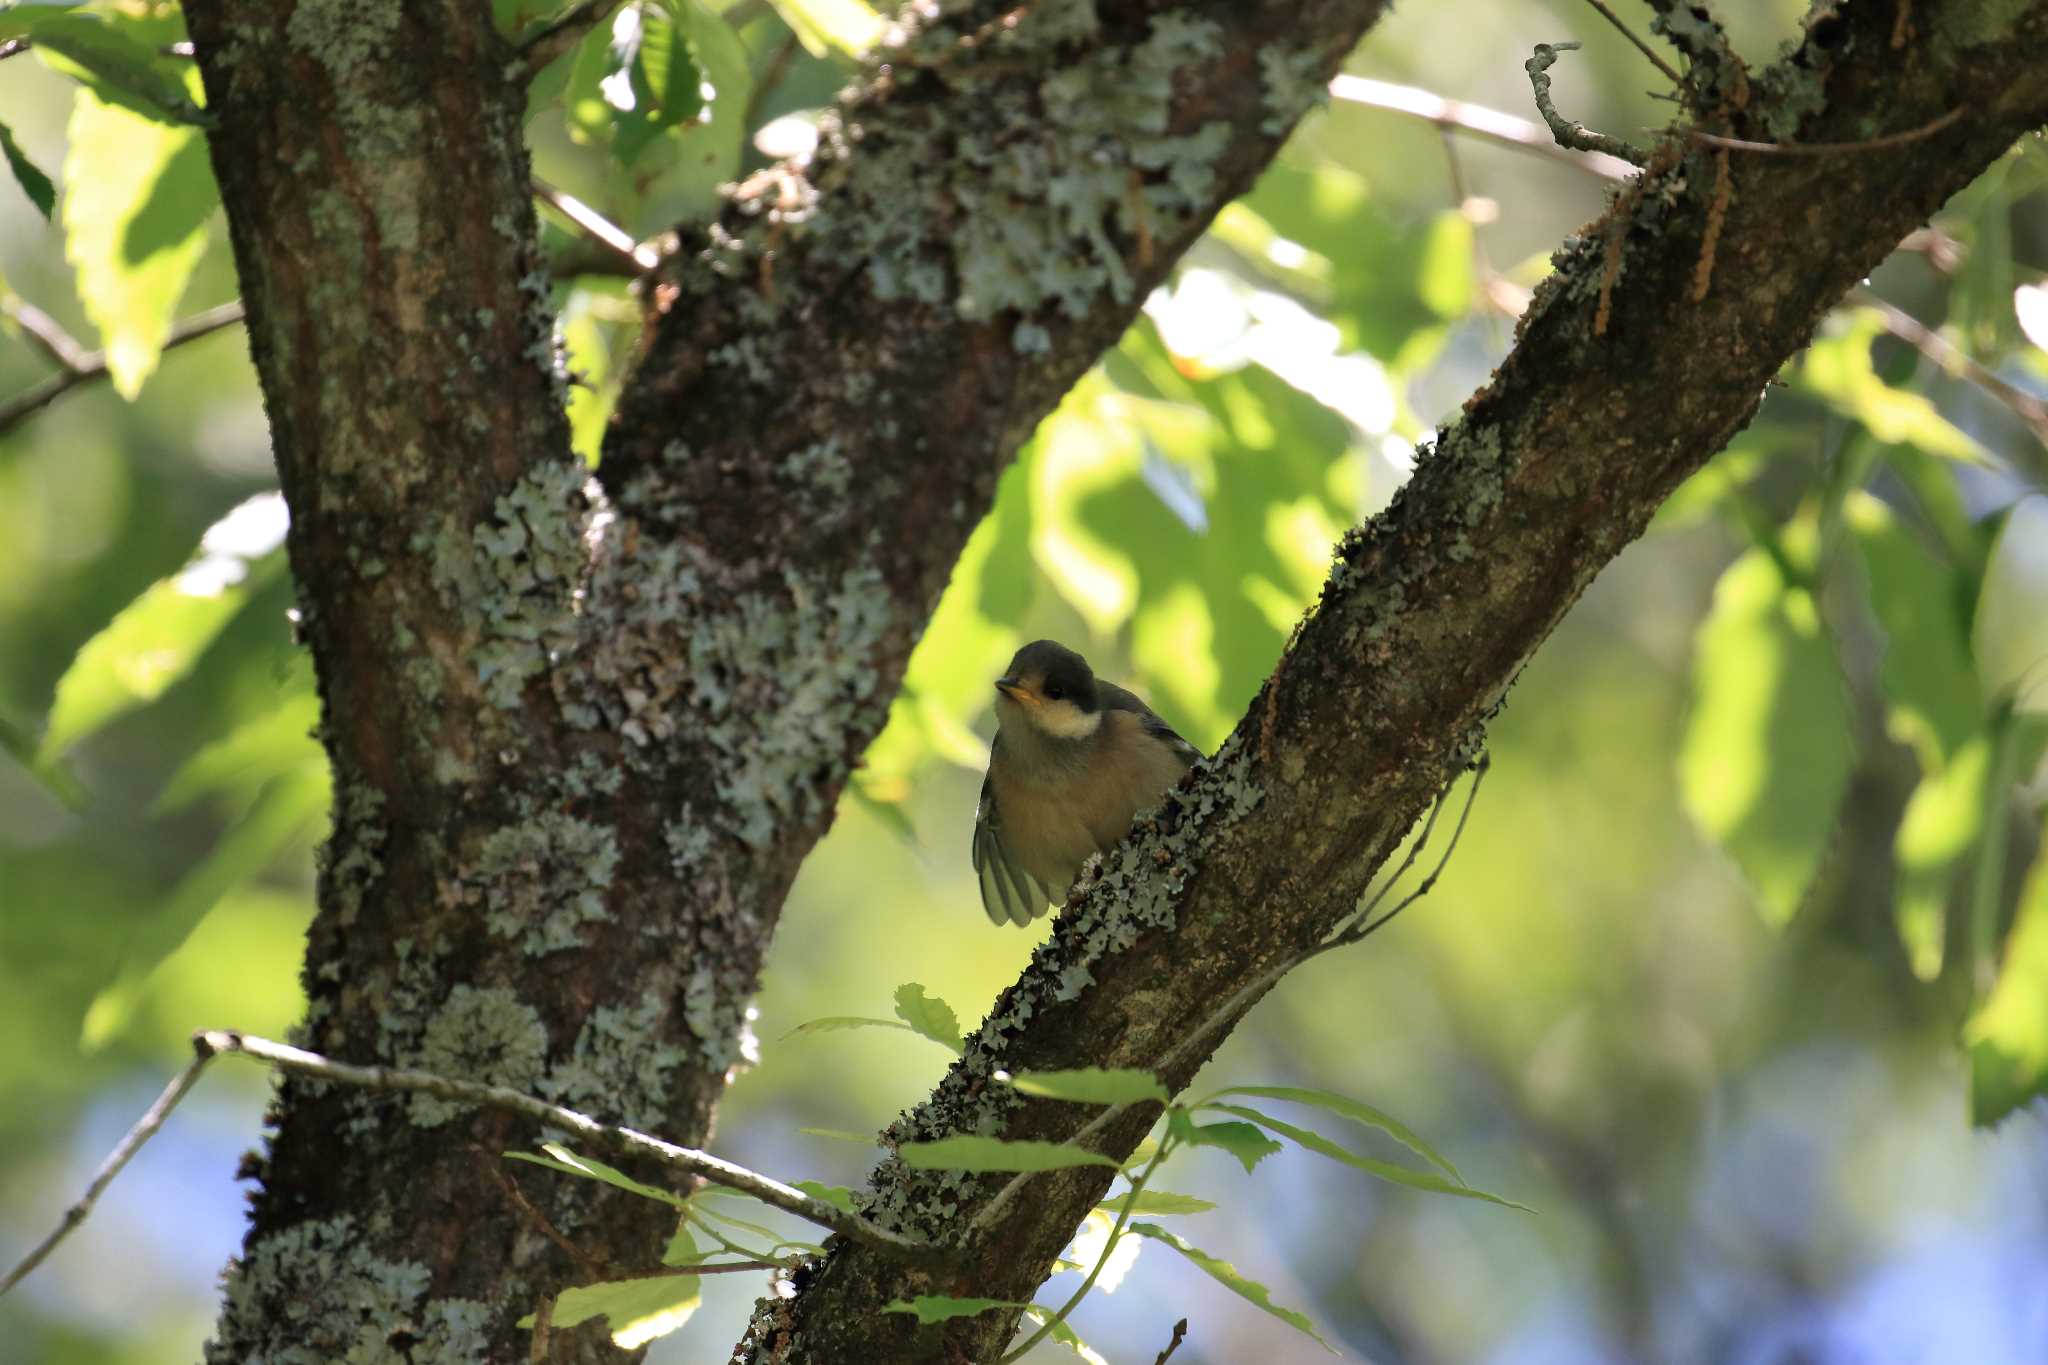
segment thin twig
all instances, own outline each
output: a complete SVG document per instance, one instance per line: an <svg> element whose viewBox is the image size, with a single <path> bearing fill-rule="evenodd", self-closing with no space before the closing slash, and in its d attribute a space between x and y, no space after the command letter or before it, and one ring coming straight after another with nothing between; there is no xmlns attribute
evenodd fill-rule
<svg viewBox="0 0 2048 1365"><path fill-rule="evenodd" d="M1639 166L1646 163L1649 155L1624 139L1594 132L1558 113L1550 95L1551 80L1547 72L1560 52L1578 50L1582 45L1576 42L1535 45L1534 54L1525 64L1538 110L1558 145L1579 150L1603 152Z"/></svg>
<svg viewBox="0 0 2048 1365"><path fill-rule="evenodd" d="M530 182L535 195L552 207L631 275L639 275L659 265L659 255L652 246L637 241L632 235L581 200L535 176Z"/></svg>
<svg viewBox="0 0 2048 1365"><path fill-rule="evenodd" d="M1557 146L1543 126L1511 114L1469 102L1444 98L1422 88L1340 73L1328 85L1333 98L1428 121L1444 129L1460 132L1540 155L1608 179L1626 179L1638 169L1625 160L1599 152L1577 151Z"/></svg>
<svg viewBox="0 0 2048 1365"><path fill-rule="evenodd" d="M583 0L552 23L523 38L519 45L519 59L524 80L530 80L549 64L578 44L587 32L606 19L621 0Z"/></svg>
<svg viewBox="0 0 2048 1365"><path fill-rule="evenodd" d="M1169 1344L1155 1359L1154 1365L1165 1365L1185 1339L1188 1333L1188 1320L1182 1317L1174 1326Z"/></svg>
<svg viewBox="0 0 2048 1365"><path fill-rule="evenodd" d="M75 371L84 368L89 352L52 317L18 295L0 295L0 313L21 327L31 340L61 369Z"/></svg>
<svg viewBox="0 0 2048 1365"><path fill-rule="evenodd" d="M1660 56L1644 39L1639 36L1602 0L1586 0L1590 5L1631 43L1676 86L1684 86L1683 77Z"/></svg>
<svg viewBox="0 0 2048 1365"><path fill-rule="evenodd" d="M0 405L0 434L4 434L69 390L83 383L104 377L107 371L107 357L103 350L78 355L76 367L65 369ZM165 340L162 349L167 351L238 323L245 317L242 302L234 301L192 316L175 325Z"/></svg>
<svg viewBox="0 0 2048 1365"><path fill-rule="evenodd" d="M95 1173L83 1196L65 1211L57 1226L0 1281L0 1295L4 1295L49 1256L57 1245L88 1218L101 1194L147 1140L155 1134L198 1079L214 1054L203 1049L169 1084L136 1124L128 1131Z"/></svg>
<svg viewBox="0 0 2048 1365"><path fill-rule="evenodd" d="M483 1167L490 1172L509 1199L543 1234L590 1276L601 1278L610 1274L609 1262L602 1255L586 1251L568 1238L525 1196L514 1179L494 1154L475 1148L483 1158Z"/></svg>
<svg viewBox="0 0 2048 1365"><path fill-rule="evenodd" d="M1850 300L1877 310L1889 335L1912 346L1945 373L1960 376L2006 407L2032 430L2037 439L2048 447L2048 401L2018 388L1981 364L1937 331L1930 328L1909 313L1860 285L1850 291Z"/></svg>
<svg viewBox="0 0 2048 1365"><path fill-rule="evenodd" d="M678 1146L629 1128L607 1123L516 1090L409 1069L352 1065L273 1041L231 1031L208 1031L195 1035L196 1048L246 1057L289 1073L372 1090L426 1093L450 1101L499 1109L557 1128L614 1152L647 1157L743 1193L861 1243L898 1252L925 1252L930 1246L838 1208L779 1181L698 1150Z"/></svg>
<svg viewBox="0 0 2048 1365"><path fill-rule="evenodd" d="M999 1365L1009 1365L1023 1357L1070 1315L1092 1289L1107 1265L1138 1203L1138 1197L1174 1145L1171 1138L1161 1141L1147 1165L1131 1183L1129 1192L1094 1265L1082 1283L1062 1306L1046 1318L1035 1333L1001 1357Z"/></svg>
<svg viewBox="0 0 2048 1365"><path fill-rule="evenodd" d="M1799 156L1825 156L1887 149L1927 138L1951 125L1963 116L1965 109L1959 105L1924 125L1904 132L1849 142L1800 143L1763 142L1733 138L1690 127L1681 130L1688 138L1706 145L1727 150L1764 154Z"/></svg>

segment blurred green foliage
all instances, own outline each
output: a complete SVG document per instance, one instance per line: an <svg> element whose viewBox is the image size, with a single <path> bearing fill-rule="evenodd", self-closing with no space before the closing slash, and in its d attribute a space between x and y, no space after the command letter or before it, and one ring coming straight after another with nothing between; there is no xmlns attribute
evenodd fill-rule
<svg viewBox="0 0 2048 1365"><path fill-rule="evenodd" d="M1291 1359L1252 1310L1233 1317L1208 1286L1267 1286L1348 1348L1381 1359L1760 1357L1789 1341L1818 1359L1875 1331L1905 1358L1963 1358L1928 1330L1970 1328L1975 1360L2038 1359L2048 1348L1963 1282L2039 1283L2048 1230L2010 1195L2048 1153L2038 1114L2048 1074L2048 906L2040 639L2044 438L2048 340L2018 307L2048 276L2048 153L2031 141L2000 162L1870 281L1870 294L1938 329L1941 346L1914 344L1868 299L1840 310L1727 452L1682 488L1528 668L1492 733L1493 775L1438 890L1369 947L1303 968L1220 1050L1215 1081L1371 1098L1386 1156L1408 1149L1542 1211L1541 1219L1385 1189L1297 1162L1240 1115L1186 1148L1206 1252L1148 1223L1129 1230L1189 1259L1149 1255L1135 1273L1202 1310L1180 1360ZM82 387L0 440L0 1022L2 1261L41 1234L197 1026L288 1029L327 784L311 676L285 620L292 593L277 552L201 540L273 482L253 380L236 341L161 350L175 316L234 296L174 7L106 1L0 10L0 39L50 37L0 68L0 147L22 194L0 189L0 403L46 376L36 317L106 350L114 390ZM1022 965L1029 936L989 930L976 909L964 850L990 726L987 684L1022 642L1046 634L1076 645L1206 749L1222 741L1317 595L1334 539L1393 495L1415 446L1495 364L1549 244L1598 211L1604 186L1562 167L1351 103L1318 111L1023 450L965 551L836 827L798 881L758 1008L766 1060L735 1084L722 1143L762 1169L858 1185L872 1151L805 1133L874 1130L929 1088L960 1030ZM540 75L528 127L538 173L639 235L712 211L718 186L767 165L751 137L774 124L779 147L842 85L882 22L859 0L629 3ZM101 1263L220 1257L239 1239L232 1150L255 1139L257 1083L209 1079L235 1118L179 1117L210 1134L199 1169L139 1167L75 1244L0 1308L0 1337L50 1362L187 1355L209 1320L212 1262L110 1297ZM1529 44L1583 35L1583 61L1559 75L1577 118L1616 130L1662 122L1637 57L1581 9L1478 3L1401 10L1383 22L1350 67L1521 112ZM583 273L557 283L576 448L593 462L640 320L620 280ZM1096 1296L1081 1329L1119 1360L1156 1355L1170 1314ZM755 1284L708 1279L676 1360L722 1348ZM1732 16L1758 55L1792 30L1785 2ZM496 0L508 35L545 28L559 4ZM848 1034L799 1024L881 1016L896 985L899 1028ZM207 1217L167 1213L201 1179ZM569 250L576 234L545 213L547 244Z"/></svg>

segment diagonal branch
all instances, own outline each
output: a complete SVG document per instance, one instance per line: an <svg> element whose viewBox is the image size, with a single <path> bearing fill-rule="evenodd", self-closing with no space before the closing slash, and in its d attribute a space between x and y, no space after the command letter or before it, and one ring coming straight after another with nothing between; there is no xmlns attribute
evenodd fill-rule
<svg viewBox="0 0 2048 1365"><path fill-rule="evenodd" d="M1994 24L1962 1L1922 9L1922 45L1899 54L1886 44L1891 17L1847 10L1826 46L1810 40L1763 88L1824 81L1828 99L1799 128L1799 142L1856 142L1874 127L1919 127L1960 106L1969 114L1884 156L1745 158L1733 196L1716 196L1711 153L1672 148L1667 170L1566 249L1523 320L1516 349L1441 437L1385 515L1346 538L1320 604L1224 750L1112 855L1100 880L1070 903L1024 976L1004 994L936 1093L884 1135L891 1143L972 1131L1062 1141L1077 1125L1066 1106L1020 1099L987 1082L992 1073L1090 1065L1158 1070L1172 1089L1186 1085L1210 1045L1181 1057L1178 1044L1225 998L1351 916L1368 877L1468 754L1520 668L1597 571L1643 529L1656 505L1749 419L1765 386L1828 309L1897 243L2022 134L2048 120L2048 4L2032 3ZM869 1312L910 1281L886 1256L838 1244L795 1300L759 1314L739 1358L767 1359L776 1340L800 1333L810 1360L934 1362L996 1354L1015 1320L1003 1312L920 1330ZM947 1292L1023 1300L1109 1179L1084 1168L1049 1174L958 1250L967 1271ZM958 1172L916 1172L891 1159L876 1169L865 1205L876 1221L941 1238L977 1216L999 1184ZM1096 1137L1096 1150L1128 1154L1147 1117L1136 1112ZM1705 296L1691 303L1701 252L1719 215L1718 262ZM1626 264L1602 307L1612 250Z"/></svg>

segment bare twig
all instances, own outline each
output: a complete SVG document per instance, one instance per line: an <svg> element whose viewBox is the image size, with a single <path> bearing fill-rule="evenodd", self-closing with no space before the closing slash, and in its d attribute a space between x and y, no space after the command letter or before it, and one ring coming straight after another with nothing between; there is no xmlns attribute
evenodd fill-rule
<svg viewBox="0 0 2048 1365"><path fill-rule="evenodd" d="M4 434L69 390L81 384L104 377L108 369L105 351L78 354L75 365L70 366L0 405L0 434ZM192 316L176 324L161 349L168 350L239 323L244 315L242 302L234 301Z"/></svg>
<svg viewBox="0 0 2048 1365"><path fill-rule="evenodd" d="M208 1031L195 1035L195 1047L207 1051L247 1057L286 1072L365 1089L424 1093L451 1101L499 1109L562 1130L611 1151L649 1158L743 1193L856 1241L898 1252L925 1252L929 1246L813 1197L782 1182L698 1150L678 1146L632 1129L601 1121L513 1089L408 1069L346 1064L288 1045L231 1031Z"/></svg>
<svg viewBox="0 0 2048 1365"><path fill-rule="evenodd" d="M1827 156L1887 149L1926 138L1949 126L1961 118L1965 110L1960 106L1919 127L1899 133L1850 142L1808 143L1780 143L1743 140L1689 127L1681 131L1692 140L1714 147L1728 150L1764 154L1799 156Z"/></svg>
<svg viewBox="0 0 2048 1365"><path fill-rule="evenodd" d="M0 313L19 326L36 345L61 369L75 371L84 367L89 353L54 318L20 297L10 294L0 295Z"/></svg>
<svg viewBox="0 0 2048 1365"><path fill-rule="evenodd" d="M2048 402L2011 384L1964 352L1961 348L1902 309L1880 297L1863 285L1851 290L1850 300L1877 310L1889 335L1913 347L1944 372L1964 379L1998 401L2029 427L2038 441L2048 448Z"/></svg>
<svg viewBox="0 0 2048 1365"><path fill-rule="evenodd" d="M1169 1344L1155 1359L1154 1365L1165 1365L1185 1339L1188 1333L1188 1320L1182 1317L1174 1326Z"/></svg>
<svg viewBox="0 0 2048 1365"><path fill-rule="evenodd" d="M1547 71L1560 52L1578 50L1582 45L1576 42L1536 45L1532 56L1525 64L1538 110L1558 145L1579 150L1603 152L1638 166L1647 163L1648 154L1625 140L1586 129L1583 125L1566 119L1556 110L1550 94L1551 81Z"/></svg>
<svg viewBox="0 0 2048 1365"><path fill-rule="evenodd" d="M1684 83L1682 76L1659 55L1647 42L1638 35L1602 0L1586 0L1590 5L1632 44L1676 86L1682 87Z"/></svg>
<svg viewBox="0 0 2048 1365"><path fill-rule="evenodd" d="M1421 88L1341 73L1329 83L1333 98L1428 121L1444 129L1468 134L1537 154L1608 179L1623 179L1635 173L1636 167L1625 160L1599 152L1578 151L1559 147L1540 124L1485 106L1442 97Z"/></svg>
<svg viewBox="0 0 2048 1365"><path fill-rule="evenodd" d="M606 19L621 0L583 0L550 24L523 38L519 46L519 58L524 79L530 80L549 64L579 43L587 32Z"/></svg>
<svg viewBox="0 0 2048 1365"><path fill-rule="evenodd" d="M0 1295L4 1295L40 1264L62 1240L87 1219L101 1194L147 1140L155 1134L200 1076L213 1054L202 1049L191 1063L178 1073L136 1124L124 1136L95 1173L83 1196L66 1210L56 1227L0 1281Z"/></svg>
<svg viewBox="0 0 2048 1365"><path fill-rule="evenodd" d="M637 276L659 265L659 255L652 246L639 242L623 229L582 201L536 176L531 182L535 195L554 209L622 268L625 274Z"/></svg>

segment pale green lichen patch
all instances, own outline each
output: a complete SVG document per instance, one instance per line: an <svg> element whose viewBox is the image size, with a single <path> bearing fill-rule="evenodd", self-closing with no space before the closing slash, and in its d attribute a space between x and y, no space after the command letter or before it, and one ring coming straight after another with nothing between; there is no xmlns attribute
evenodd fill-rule
<svg viewBox="0 0 2048 1365"><path fill-rule="evenodd" d="M563 461L538 465L497 501L493 519L474 528L466 548L434 543L436 581L476 607L486 633L471 655L480 681L493 704L509 710L521 706L525 684L544 671L555 654L574 645L580 581L586 563L585 536L593 513L587 473L577 462Z"/></svg>
<svg viewBox="0 0 2048 1365"><path fill-rule="evenodd" d="M1176 72L1220 51L1220 27L1211 21L1170 12L1154 16L1144 37L1131 45L1081 44L1101 28L1092 0L1048 0L1015 25L991 25L974 39L936 21L906 35L897 79L912 89L921 80L975 88L977 101L894 101L871 129L857 106L821 125L820 176L857 142L871 182L889 186L886 196L822 198L811 220L845 258L862 261L877 297L950 304L966 319L1055 307L1083 317L1104 293L1126 301L1134 287L1123 243L1172 232L1208 205L1216 161L1230 140L1231 128L1219 120L1188 133L1170 133ZM1036 81L1009 78L1019 69L1045 72Z"/></svg>
<svg viewBox="0 0 2048 1365"><path fill-rule="evenodd" d="M479 988L463 984L449 990L445 1004L429 1018L419 1048L418 1067L433 1073L526 1090L540 1074L547 1052L547 1031L537 1012L506 987ZM408 1099L413 1122L426 1128L439 1125L461 1113L465 1106L433 1095L415 1093Z"/></svg>
<svg viewBox="0 0 2048 1365"><path fill-rule="evenodd" d="M684 1049L671 1044L649 1044L667 1013L667 1002L651 991L631 1006L601 1005L592 1010L578 1034L568 1058L549 1068L536 1087L540 1094L567 1107L653 1132L666 1121L672 1071L689 1059Z"/></svg>
<svg viewBox="0 0 2048 1365"><path fill-rule="evenodd" d="M386 801L383 792L361 780L341 783L338 793L335 832L319 851L328 885L328 901L335 906L339 924L352 925L382 873L381 849L388 833L381 816Z"/></svg>
<svg viewBox="0 0 2048 1365"><path fill-rule="evenodd" d="M208 1365L239 1365L256 1359L275 1365L454 1365L487 1360L489 1305L466 1299L427 1300L430 1270L419 1262L386 1259L374 1253L354 1217L344 1216L298 1223L261 1237L229 1274L217 1336L206 1343L203 1356ZM288 1321L276 1318L276 1305L288 1306Z"/></svg>
<svg viewBox="0 0 2048 1365"><path fill-rule="evenodd" d="M498 937L522 939L523 951L530 957L583 946L580 927L607 919L605 898L621 856L612 828L555 810L546 810L529 819L497 829L485 838L459 892L462 900L483 905L485 924Z"/></svg>
<svg viewBox="0 0 2048 1365"><path fill-rule="evenodd" d="M1267 115L1260 128L1266 134L1276 136L1286 132L1302 115L1328 98L1329 93L1324 74L1327 59L1318 48L1291 50L1269 45L1260 49L1258 57Z"/></svg>

